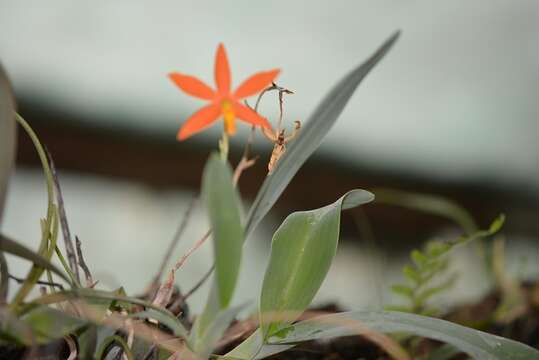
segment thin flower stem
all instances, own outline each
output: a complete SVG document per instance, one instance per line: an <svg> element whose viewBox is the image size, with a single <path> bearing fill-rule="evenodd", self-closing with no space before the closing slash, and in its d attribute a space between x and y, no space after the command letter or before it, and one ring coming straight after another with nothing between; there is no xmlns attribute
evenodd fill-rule
<svg viewBox="0 0 539 360"><path fill-rule="evenodd" d="M226 131L223 131L222 137L220 141L219 142L219 147L222 159L225 161L228 159L229 145L229 137Z"/></svg>

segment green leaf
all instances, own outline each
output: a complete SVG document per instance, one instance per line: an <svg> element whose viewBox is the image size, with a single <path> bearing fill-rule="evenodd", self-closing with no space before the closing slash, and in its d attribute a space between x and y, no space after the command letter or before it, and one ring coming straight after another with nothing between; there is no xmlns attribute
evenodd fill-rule
<svg viewBox="0 0 539 360"><path fill-rule="evenodd" d="M6 258L4 252L0 250L0 306L6 305L8 300L9 286L9 270Z"/></svg>
<svg viewBox="0 0 539 360"><path fill-rule="evenodd" d="M426 248L426 252L429 258L436 258L441 256L448 252L451 248L451 246L449 243L435 240L427 243Z"/></svg>
<svg viewBox="0 0 539 360"><path fill-rule="evenodd" d="M118 335L112 335L105 339L101 344L96 357L99 360L104 359L110 350L110 346L115 343L122 349L128 360L134 360L134 357L127 343L123 338Z"/></svg>
<svg viewBox="0 0 539 360"><path fill-rule="evenodd" d="M4 306L0 306L0 347L4 341L6 341L14 345L35 344L35 336L30 326L21 320L6 307Z"/></svg>
<svg viewBox="0 0 539 360"><path fill-rule="evenodd" d="M505 222L505 216L504 214L500 214L491 224L488 231L489 235L491 235L497 233L501 228Z"/></svg>
<svg viewBox="0 0 539 360"><path fill-rule="evenodd" d="M425 265L428 261L428 257L426 256L420 251L416 249L411 252L411 257L413 261L418 268L420 268Z"/></svg>
<svg viewBox="0 0 539 360"><path fill-rule="evenodd" d="M164 316L169 317L171 321L177 321L176 317L171 312L164 308L152 304L142 299L119 295L112 292L98 290L86 288L80 288L76 289L66 290L50 294L45 295L38 298L27 304L22 308L21 313L25 313L31 310L37 305L45 305L57 303L72 299L83 299L90 304L94 303L97 299L98 304L102 305L108 301L115 301L119 303L123 302L142 306L148 309L152 309L156 312L160 313ZM175 326L183 326L179 322ZM187 333L187 330L183 329L182 333Z"/></svg>
<svg viewBox="0 0 539 360"><path fill-rule="evenodd" d="M418 271L411 266L407 265L406 264L403 268L403 273L406 278L412 282L418 284L420 284L422 281L421 275L418 272Z"/></svg>
<svg viewBox="0 0 539 360"><path fill-rule="evenodd" d="M243 360L260 359L285 351L295 346L294 344L273 345L269 346L265 344L261 329L259 327L255 332L239 345L223 357L225 359L235 360L239 359Z"/></svg>
<svg viewBox="0 0 539 360"><path fill-rule="evenodd" d="M42 224L42 236L37 253L43 256L45 259L50 260L54 251L56 242L56 234L58 219L57 210L54 201L54 183L52 173L50 168L45 150L34 131L30 126L19 114L14 114L18 123L24 130L33 143L41 163L45 177L48 203L46 216ZM25 298L33 288L43 273L44 269L34 264L26 277L24 282L18 290L13 299L10 306L15 309Z"/></svg>
<svg viewBox="0 0 539 360"><path fill-rule="evenodd" d="M448 279L444 281L439 285L427 288L417 294L415 301L419 304L424 304L432 297L453 287L455 283L457 278L456 276L453 276Z"/></svg>
<svg viewBox="0 0 539 360"><path fill-rule="evenodd" d="M222 160L218 154L212 154L205 167L202 182L202 196L206 205L212 232L214 247L216 279L220 302L220 308L226 308L229 304L233 295L239 273L244 235L241 221L239 197L232 181L232 171L229 165Z"/></svg>
<svg viewBox="0 0 539 360"><path fill-rule="evenodd" d="M0 250L7 253L23 258L30 261L35 265L53 272L69 283L70 283L70 280L63 271L58 268L45 258L15 241L4 235L0 233Z"/></svg>
<svg viewBox="0 0 539 360"><path fill-rule="evenodd" d="M211 353L215 346L229 326L236 318L239 312L245 308L245 304L244 304L219 311L205 332L202 337L198 338L193 350L198 356L201 359L207 359Z"/></svg>
<svg viewBox="0 0 539 360"><path fill-rule="evenodd" d="M174 335L181 337L186 338L188 334L184 326L180 322L179 320L173 317L164 315L163 313L156 311L152 309L147 309L149 310L139 312L134 314L130 315L130 317L141 319L152 319L157 320L160 324L164 325L171 330Z"/></svg>
<svg viewBox="0 0 539 360"><path fill-rule="evenodd" d="M374 66L380 61L391 48L401 34L397 32L390 37L372 56L341 79L324 98L306 122L298 136L290 145L274 171L264 181L251 207L246 224L245 232L248 237L272 207L285 189L288 184L299 169L318 147L337 119L357 87Z"/></svg>
<svg viewBox="0 0 539 360"><path fill-rule="evenodd" d="M64 312L52 308L48 306L38 306L33 309L20 318L25 322L33 331L39 343L47 343L53 340L61 338L65 335L71 334L88 323L85 320L71 316Z"/></svg>
<svg viewBox="0 0 539 360"><path fill-rule="evenodd" d="M335 314L323 316L297 323L285 339L271 338L269 343L279 345L307 341L316 339L355 335L359 335L368 330L385 333L407 333L444 342L452 345L476 359L487 360L524 360L539 359L539 351L527 345L511 340L472 329L443 320L407 313L376 311L359 311Z"/></svg>
<svg viewBox="0 0 539 360"><path fill-rule="evenodd" d="M93 359L97 349L97 343L98 327L92 324L82 331L78 337L77 335L77 340L79 347L79 354L80 359Z"/></svg>
<svg viewBox="0 0 539 360"><path fill-rule="evenodd" d="M8 182L13 166L15 157L16 137L15 108L14 96L6 75L0 63L0 223L1 225L5 198L6 196Z"/></svg>
<svg viewBox="0 0 539 360"><path fill-rule="evenodd" d="M468 234L477 231L478 227L470 213L465 209L456 203L444 197L428 194L417 193L391 189L382 188L372 190L377 194L377 203L390 204L424 212L446 218L456 223Z"/></svg>
<svg viewBox="0 0 539 360"><path fill-rule="evenodd" d="M353 190L342 197L334 203L316 210L297 212L288 216L273 236L270 258L264 278L260 300L260 322L265 337L279 330L296 319L309 305L320 287L328 271L336 251L339 235L341 210L368 203L375 198L372 194L363 190ZM285 315L286 319L276 319L276 317Z"/></svg>
<svg viewBox="0 0 539 360"><path fill-rule="evenodd" d="M229 166L216 154L212 154L205 167L202 184L202 194L206 204L213 235L216 274L204 310L195 322L189 341L193 348L206 348L203 342L208 330L212 327L212 323L218 317L221 310L228 307L232 298L238 277L244 239L244 232L241 222L239 197L232 181L232 172Z"/></svg>
<svg viewBox="0 0 539 360"><path fill-rule="evenodd" d="M414 290L411 288L407 286L403 285L397 285L399 284L391 286L391 291L396 294L403 296L407 298L412 298Z"/></svg>
<svg viewBox="0 0 539 360"><path fill-rule="evenodd" d="M449 360L453 358L457 355L461 353L461 351L452 345L448 344L444 344L431 352L429 355L424 358L424 360Z"/></svg>

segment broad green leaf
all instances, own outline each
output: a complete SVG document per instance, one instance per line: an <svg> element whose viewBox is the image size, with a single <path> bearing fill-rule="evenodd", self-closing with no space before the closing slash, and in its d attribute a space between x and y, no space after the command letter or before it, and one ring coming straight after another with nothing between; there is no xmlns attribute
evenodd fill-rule
<svg viewBox="0 0 539 360"><path fill-rule="evenodd" d="M308 307L322 283L328 271L336 251L339 235L341 210L364 204L373 200L374 196L369 192L362 190L353 190L342 197L334 203L316 210L297 212L288 216L273 236L269 263L264 278L260 300L260 316L261 326L265 337L274 333L293 321ZM276 320L276 316L286 314L287 319Z"/></svg>
<svg viewBox="0 0 539 360"><path fill-rule="evenodd" d="M476 359L485 360L526 360L539 359L539 351L527 345L508 339L469 328L440 319L427 317L414 314L383 311L360 311L356 312L348 312L323 316L297 323L292 326L285 338L271 338L269 343L279 345L295 343L317 339L324 339L343 336L360 335L368 331L372 331L384 333L406 333L437 340L452 345ZM266 348L266 353L271 352Z"/></svg>
<svg viewBox="0 0 539 360"><path fill-rule="evenodd" d="M6 198L7 186L8 182L14 162L15 155L16 139L15 106L14 97L6 75L0 63L0 223L1 225L5 198Z"/></svg>
<svg viewBox="0 0 539 360"><path fill-rule="evenodd" d="M239 197L232 181L232 171L229 165L223 161L218 154L212 154L205 167L202 182L202 196L206 205L213 236L215 265L215 275L220 301L220 308L226 308L229 304L235 289L239 271L244 235L241 221Z"/></svg>
<svg viewBox="0 0 539 360"><path fill-rule="evenodd" d="M224 356L223 358L233 360L242 359L240 360L262 359L271 355L285 351L295 346L295 344L269 345L265 345L265 344L261 329L259 328L250 336L238 346Z"/></svg>
<svg viewBox="0 0 539 360"><path fill-rule="evenodd" d="M1 305L0 310L0 346L6 342L13 345L36 344L35 336L31 328L26 323L21 320L6 307Z"/></svg>
<svg viewBox="0 0 539 360"><path fill-rule="evenodd" d="M52 271L66 281L70 283L70 280L63 271L59 269L48 260L42 256L29 249L15 241L4 235L0 233L0 250L7 253L23 258L32 262L37 266Z"/></svg>
<svg viewBox="0 0 539 360"><path fill-rule="evenodd" d="M48 306L38 306L25 314L21 319L24 322L32 329L36 337L37 343L46 343L72 333L87 324L85 320L71 316L64 312L52 308Z"/></svg>
<svg viewBox="0 0 539 360"><path fill-rule="evenodd" d="M215 263L215 277L204 310L195 322L189 341L193 349L205 349L204 338L221 311L229 306L235 289L240 267L244 233L241 222L239 197L232 181L232 172L228 164L224 162L218 154L212 154L205 167L202 183L202 195L206 204L213 235Z"/></svg>
<svg viewBox="0 0 539 360"><path fill-rule="evenodd" d="M324 98L308 119L297 138L291 143L274 171L266 178L253 203L247 219L245 232L248 237L278 199L288 184L299 169L318 147L337 119L358 86L364 78L391 48L401 33L397 32L388 39L372 56L341 79Z"/></svg>

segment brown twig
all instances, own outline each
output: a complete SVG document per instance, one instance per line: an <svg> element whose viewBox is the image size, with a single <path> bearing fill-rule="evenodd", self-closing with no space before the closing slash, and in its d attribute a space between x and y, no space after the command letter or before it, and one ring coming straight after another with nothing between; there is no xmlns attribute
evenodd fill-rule
<svg viewBox="0 0 539 360"><path fill-rule="evenodd" d="M77 264L77 257L74 250L73 243L68 223L61 189L55 164L51 155L49 151L45 149L48 159L54 184L56 191L58 206L58 211L64 242L65 244L66 254L71 270L74 274L77 281L80 282L80 277L79 270Z"/></svg>
<svg viewBox="0 0 539 360"><path fill-rule="evenodd" d="M173 271L177 271L178 270L182 267L185 262L191 255L193 253L204 244L204 242L208 239L212 232L212 230L209 230L184 254L178 261L174 266Z"/></svg>
<svg viewBox="0 0 539 360"><path fill-rule="evenodd" d="M48 286L53 286L58 288L62 290L64 289L63 285L59 284L59 283L44 281L38 280L36 284ZM20 284L21 284L25 282L25 279L17 277L11 274L8 274L9 278L15 281Z"/></svg>
<svg viewBox="0 0 539 360"><path fill-rule="evenodd" d="M79 260L79 265L83 270L84 271L87 284L88 287L92 287L95 286L95 281L94 283L93 278L89 269L86 263L82 254L81 243L80 239L76 236L75 235L76 243L76 247L77 253Z"/></svg>
<svg viewBox="0 0 539 360"><path fill-rule="evenodd" d="M210 276L211 275L215 268L215 264L214 263L211 267L195 285L183 296L184 301L185 301L202 286L205 282Z"/></svg>

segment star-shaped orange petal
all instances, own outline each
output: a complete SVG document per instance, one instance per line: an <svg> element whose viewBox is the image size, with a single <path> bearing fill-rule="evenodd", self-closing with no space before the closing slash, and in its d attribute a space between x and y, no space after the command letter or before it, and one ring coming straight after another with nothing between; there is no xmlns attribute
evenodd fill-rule
<svg viewBox="0 0 539 360"><path fill-rule="evenodd" d="M215 90L210 87L195 77L175 72L169 74L169 78L184 92L192 96L209 101L209 104L197 111L186 120L177 135L177 140L184 140L192 135L205 129L211 125L222 116L224 120L224 127L227 134L232 135L236 132L235 119L237 118L253 125L271 129L269 122L253 110L242 104L240 100L259 93L271 84L279 73L279 68L254 74L242 83L235 91L231 92L231 75L226 51L223 45L219 44L216 52L214 73L216 86Z"/></svg>

